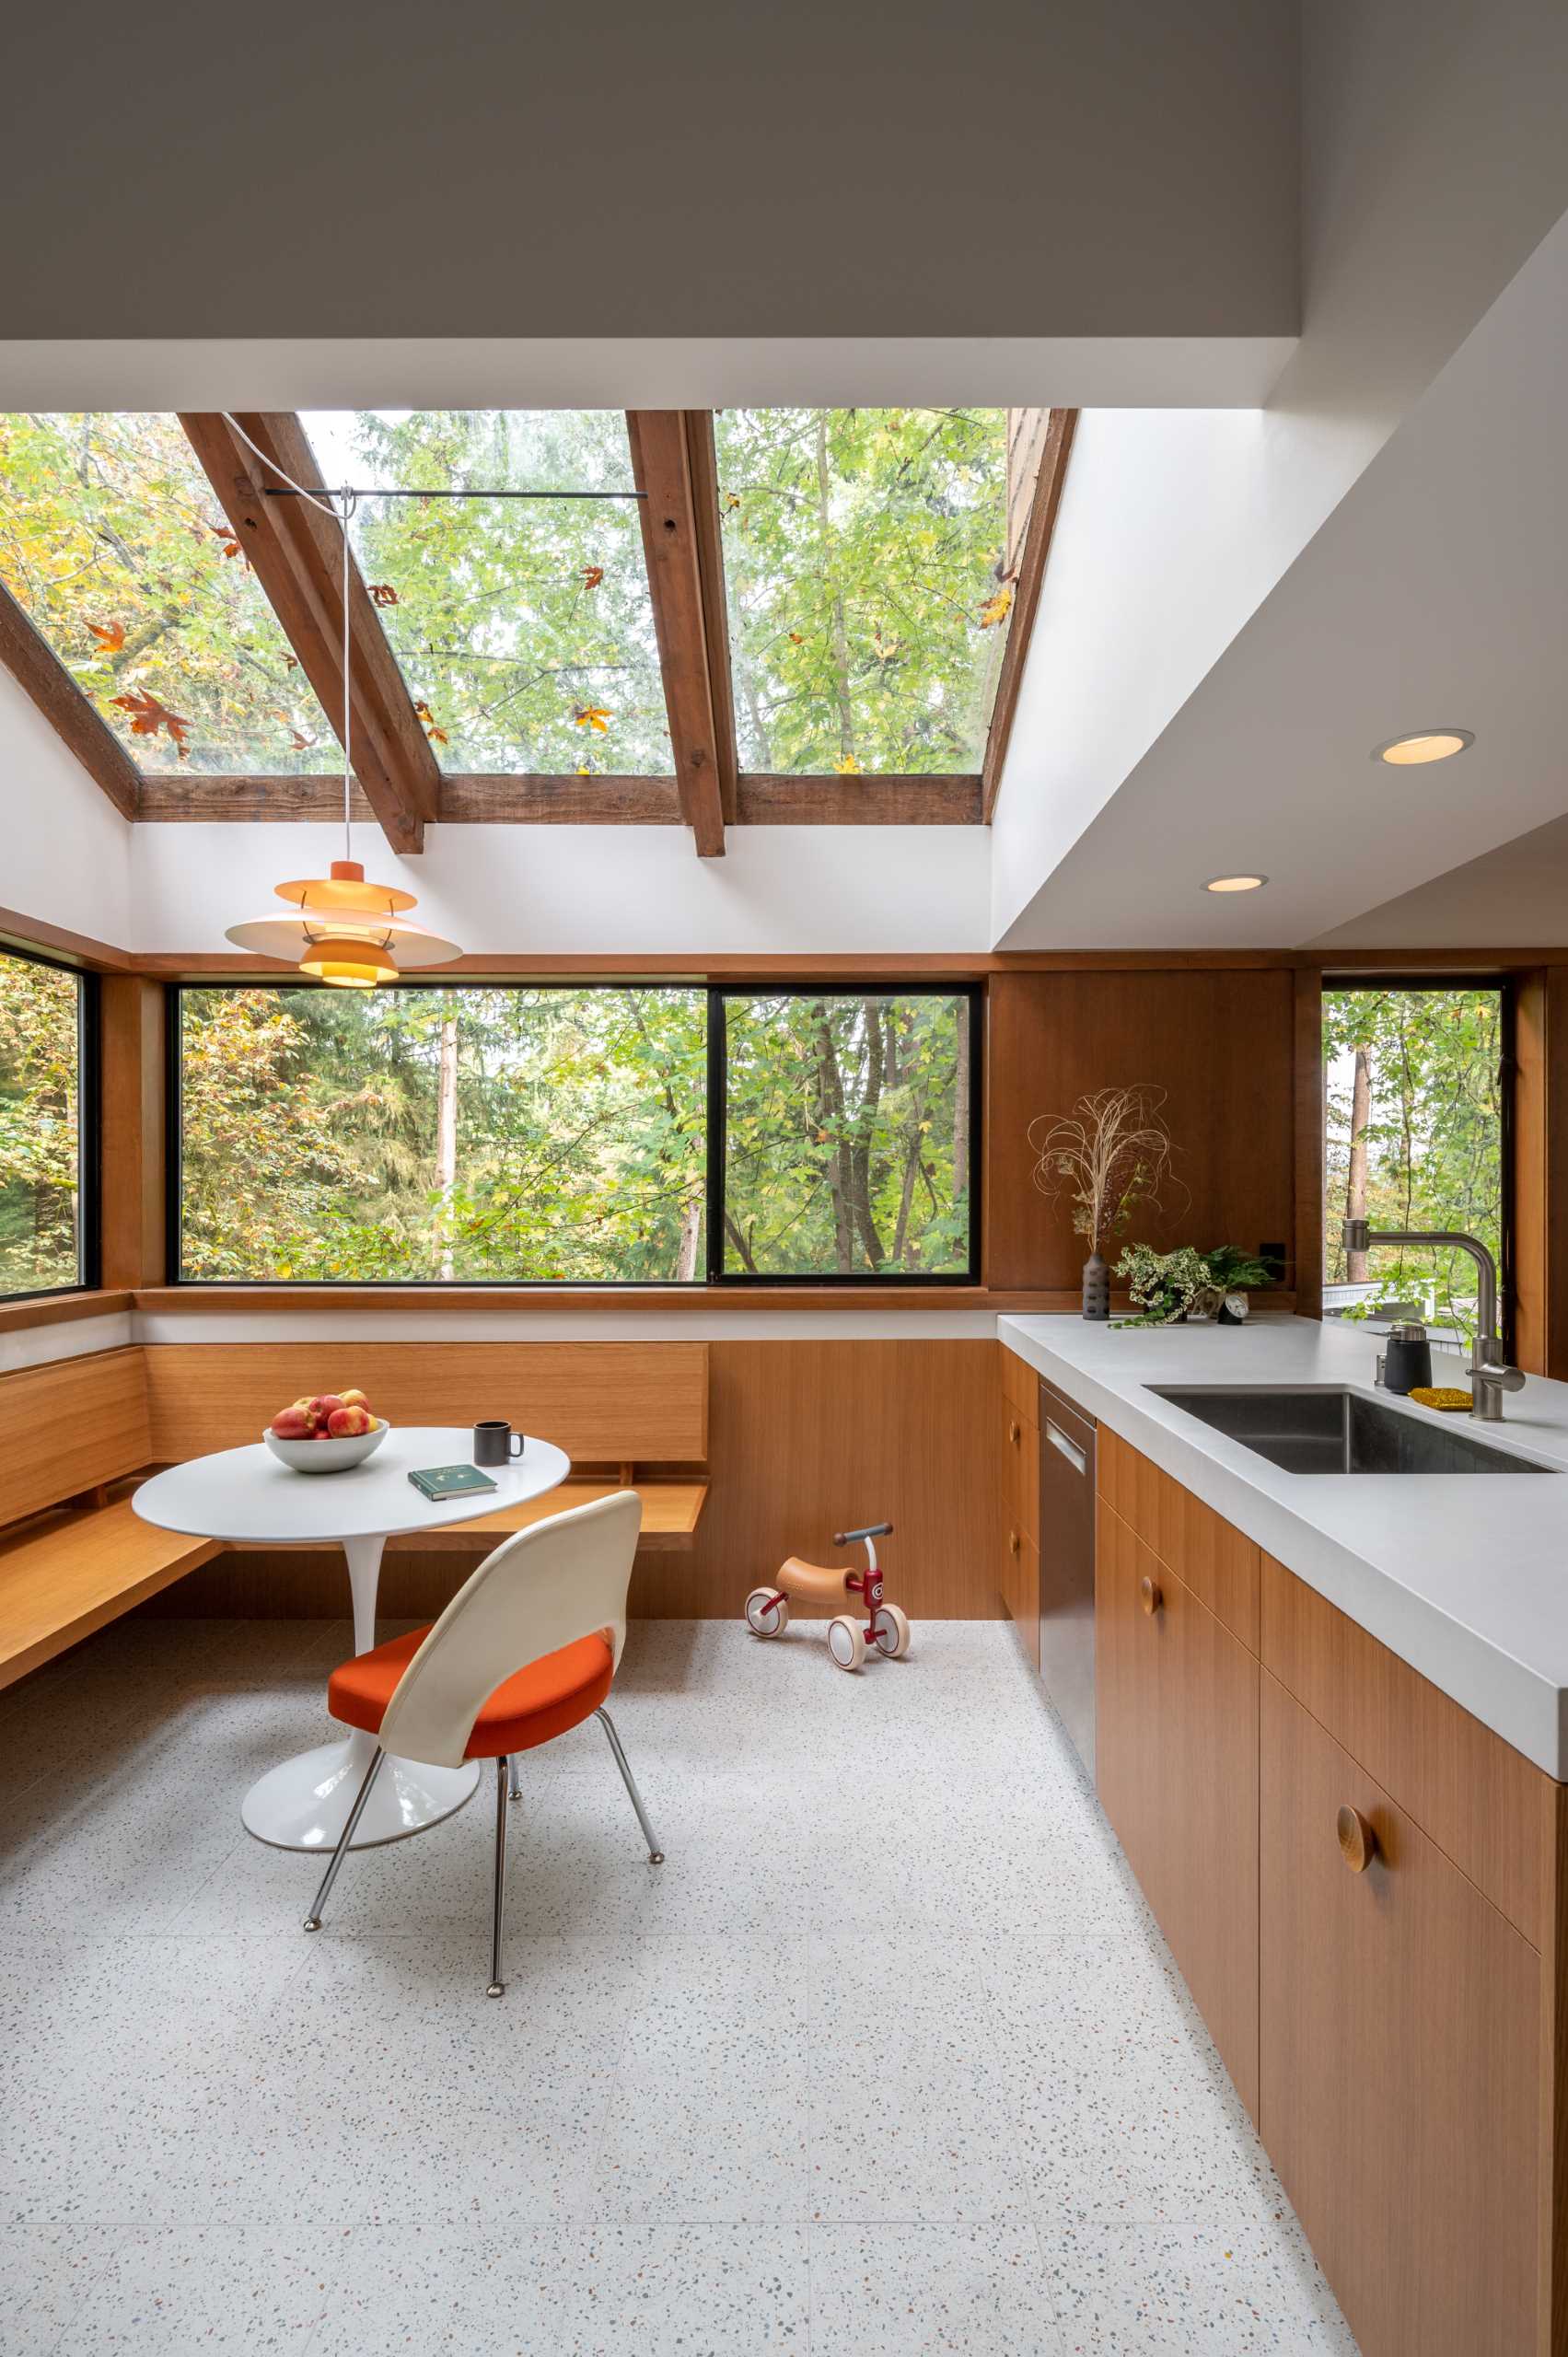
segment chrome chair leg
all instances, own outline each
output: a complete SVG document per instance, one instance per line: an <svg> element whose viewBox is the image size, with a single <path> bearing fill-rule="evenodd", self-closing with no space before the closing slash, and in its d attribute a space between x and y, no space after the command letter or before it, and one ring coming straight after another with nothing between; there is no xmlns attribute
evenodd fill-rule
<svg viewBox="0 0 1568 2357"><path fill-rule="evenodd" d="M521 1791L519 1772L519 1762L520 1755L511 1755L509 1763L510 1774L509 1797L514 1803L521 1798Z"/></svg>
<svg viewBox="0 0 1568 2357"><path fill-rule="evenodd" d="M309 1933L321 1929L324 1909L385 1757L381 1748L377 1746L318 1890L311 1914L305 1920L303 1927Z"/></svg>
<svg viewBox="0 0 1568 2357"><path fill-rule="evenodd" d="M504 1993L503 1961L509 1760L505 1755L496 1759L496 1805L492 1969L488 1996L498 2000Z"/></svg>
<svg viewBox="0 0 1568 2357"><path fill-rule="evenodd" d="M649 1864L663 1864L664 1855L650 1822L616 1729L607 1710L601 1707L595 1713L603 1726L647 1845Z"/></svg>

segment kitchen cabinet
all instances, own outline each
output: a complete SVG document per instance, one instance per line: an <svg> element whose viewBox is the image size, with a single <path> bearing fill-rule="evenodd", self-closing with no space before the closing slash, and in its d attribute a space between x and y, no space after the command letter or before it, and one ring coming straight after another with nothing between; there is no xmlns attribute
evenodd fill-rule
<svg viewBox="0 0 1568 2357"><path fill-rule="evenodd" d="M1263 1672L1260 1715L1260 2132L1309 2239L1366 2357L1519 2357L1538 2347L1536 2260L1541 1957L1524 1937L1283 1687Z"/></svg>
<svg viewBox="0 0 1568 2357"><path fill-rule="evenodd" d="M1000 1431L1003 1552L998 1579L1003 1603L1016 1624L1025 1649L1037 1669L1040 1664L1040 1464L1039 1382L1032 1370L998 1344L1003 1362Z"/></svg>
<svg viewBox="0 0 1568 2357"><path fill-rule="evenodd" d="M1101 1498L1096 1570L1096 1782L1104 1806L1238 2092L1255 2119L1258 2100L1258 1746L1259 1663L1186 1584Z"/></svg>

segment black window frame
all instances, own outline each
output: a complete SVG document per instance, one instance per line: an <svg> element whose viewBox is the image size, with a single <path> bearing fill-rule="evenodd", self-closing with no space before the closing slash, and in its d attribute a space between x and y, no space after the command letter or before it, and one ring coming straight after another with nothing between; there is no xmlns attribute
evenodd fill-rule
<svg viewBox="0 0 1568 2357"><path fill-rule="evenodd" d="M265 1289L282 1294L350 1289L440 1294L478 1290L541 1294L587 1290L630 1295L691 1295L703 1291L768 1289L784 1294L822 1289L976 1288L981 1283L981 1222L984 1112L984 983L976 980L896 979L781 981L764 974L715 981L664 975L592 978L436 975L404 976L393 988L412 990L554 990L574 993L657 989L703 993L706 1002L706 1159L704 1202L705 1274L687 1283L673 1279L346 1277L338 1278L189 1277L182 1271L182 1001L186 991L325 988L302 978L197 978L166 984L166 1246L169 1284L196 1290ZM928 1273L905 1271L765 1274L724 1270L723 1254L726 1087L725 999L758 996L925 998L961 1003L967 1007L970 1059L969 1252L964 1270Z"/></svg>
<svg viewBox="0 0 1568 2357"><path fill-rule="evenodd" d="M1320 995L1355 992L1496 993L1500 1001L1499 1051L1500 1093L1499 1144L1500 1214L1498 1274L1500 1339L1505 1359L1512 1364L1516 1347L1516 1095L1517 1076L1516 1026L1519 975L1516 972L1474 972L1458 969L1440 972L1400 970L1336 972L1325 970L1319 976ZM1323 1075L1320 1145L1324 1158L1324 1234L1321 1259L1326 1265L1327 1226L1326 1160L1328 1133L1327 1070L1319 1047Z"/></svg>
<svg viewBox="0 0 1568 2357"><path fill-rule="evenodd" d="M101 1022L100 978L95 971L20 945L0 940L0 956L71 975L77 985L77 1093L76 1277L71 1283L0 1294L0 1306L59 1299L99 1290L101 1279L102 1115Z"/></svg>

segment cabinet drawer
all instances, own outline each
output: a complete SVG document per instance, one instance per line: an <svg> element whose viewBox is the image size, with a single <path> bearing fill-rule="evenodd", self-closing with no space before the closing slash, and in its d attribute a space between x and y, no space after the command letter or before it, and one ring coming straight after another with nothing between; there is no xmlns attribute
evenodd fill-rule
<svg viewBox="0 0 1568 2357"><path fill-rule="evenodd" d="M1260 2131L1307 2234L1367 2357L1522 2357L1536 2348L1540 1961L1529 1945L1295 1700L1265 1670L1260 1702ZM1352 1849L1368 1834L1374 1846L1362 1871L1352 1871L1342 1848L1341 1812Z"/></svg>
<svg viewBox="0 0 1568 2357"><path fill-rule="evenodd" d="M1261 1656L1265 1666L1539 1949L1545 1945L1547 1927L1543 1882L1557 1788L1539 1769L1276 1561L1263 1557Z"/></svg>
<svg viewBox="0 0 1568 2357"><path fill-rule="evenodd" d="M1098 1456L1099 1491L1121 1517L1251 1652L1259 1652L1260 1550L1137 1450L1101 1425Z"/></svg>
<svg viewBox="0 0 1568 2357"><path fill-rule="evenodd" d="M997 1346L1001 1353L1001 1385L1004 1399L1025 1423L1038 1427L1040 1378L1034 1368L1000 1342Z"/></svg>
<svg viewBox="0 0 1568 2357"><path fill-rule="evenodd" d="M1018 1631L1020 1641L1037 1670L1040 1666L1040 1556L1035 1541L1013 1524L1005 1533L1001 1588L1003 1600Z"/></svg>
<svg viewBox="0 0 1568 2357"><path fill-rule="evenodd" d="M1258 1662L1102 1498L1098 1525L1096 1602L1097 1782L1103 1805L1240 2096L1256 2119L1258 2100Z"/></svg>

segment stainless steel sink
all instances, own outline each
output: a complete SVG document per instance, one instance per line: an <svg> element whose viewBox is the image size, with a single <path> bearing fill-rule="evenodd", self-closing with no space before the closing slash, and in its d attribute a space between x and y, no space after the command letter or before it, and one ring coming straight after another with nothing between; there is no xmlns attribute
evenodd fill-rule
<svg viewBox="0 0 1568 2357"><path fill-rule="evenodd" d="M1200 1386L1148 1386L1158 1396L1289 1472L1298 1474L1404 1474L1547 1473L1560 1469L1489 1445L1449 1420L1396 1409L1348 1390L1331 1388Z"/></svg>

